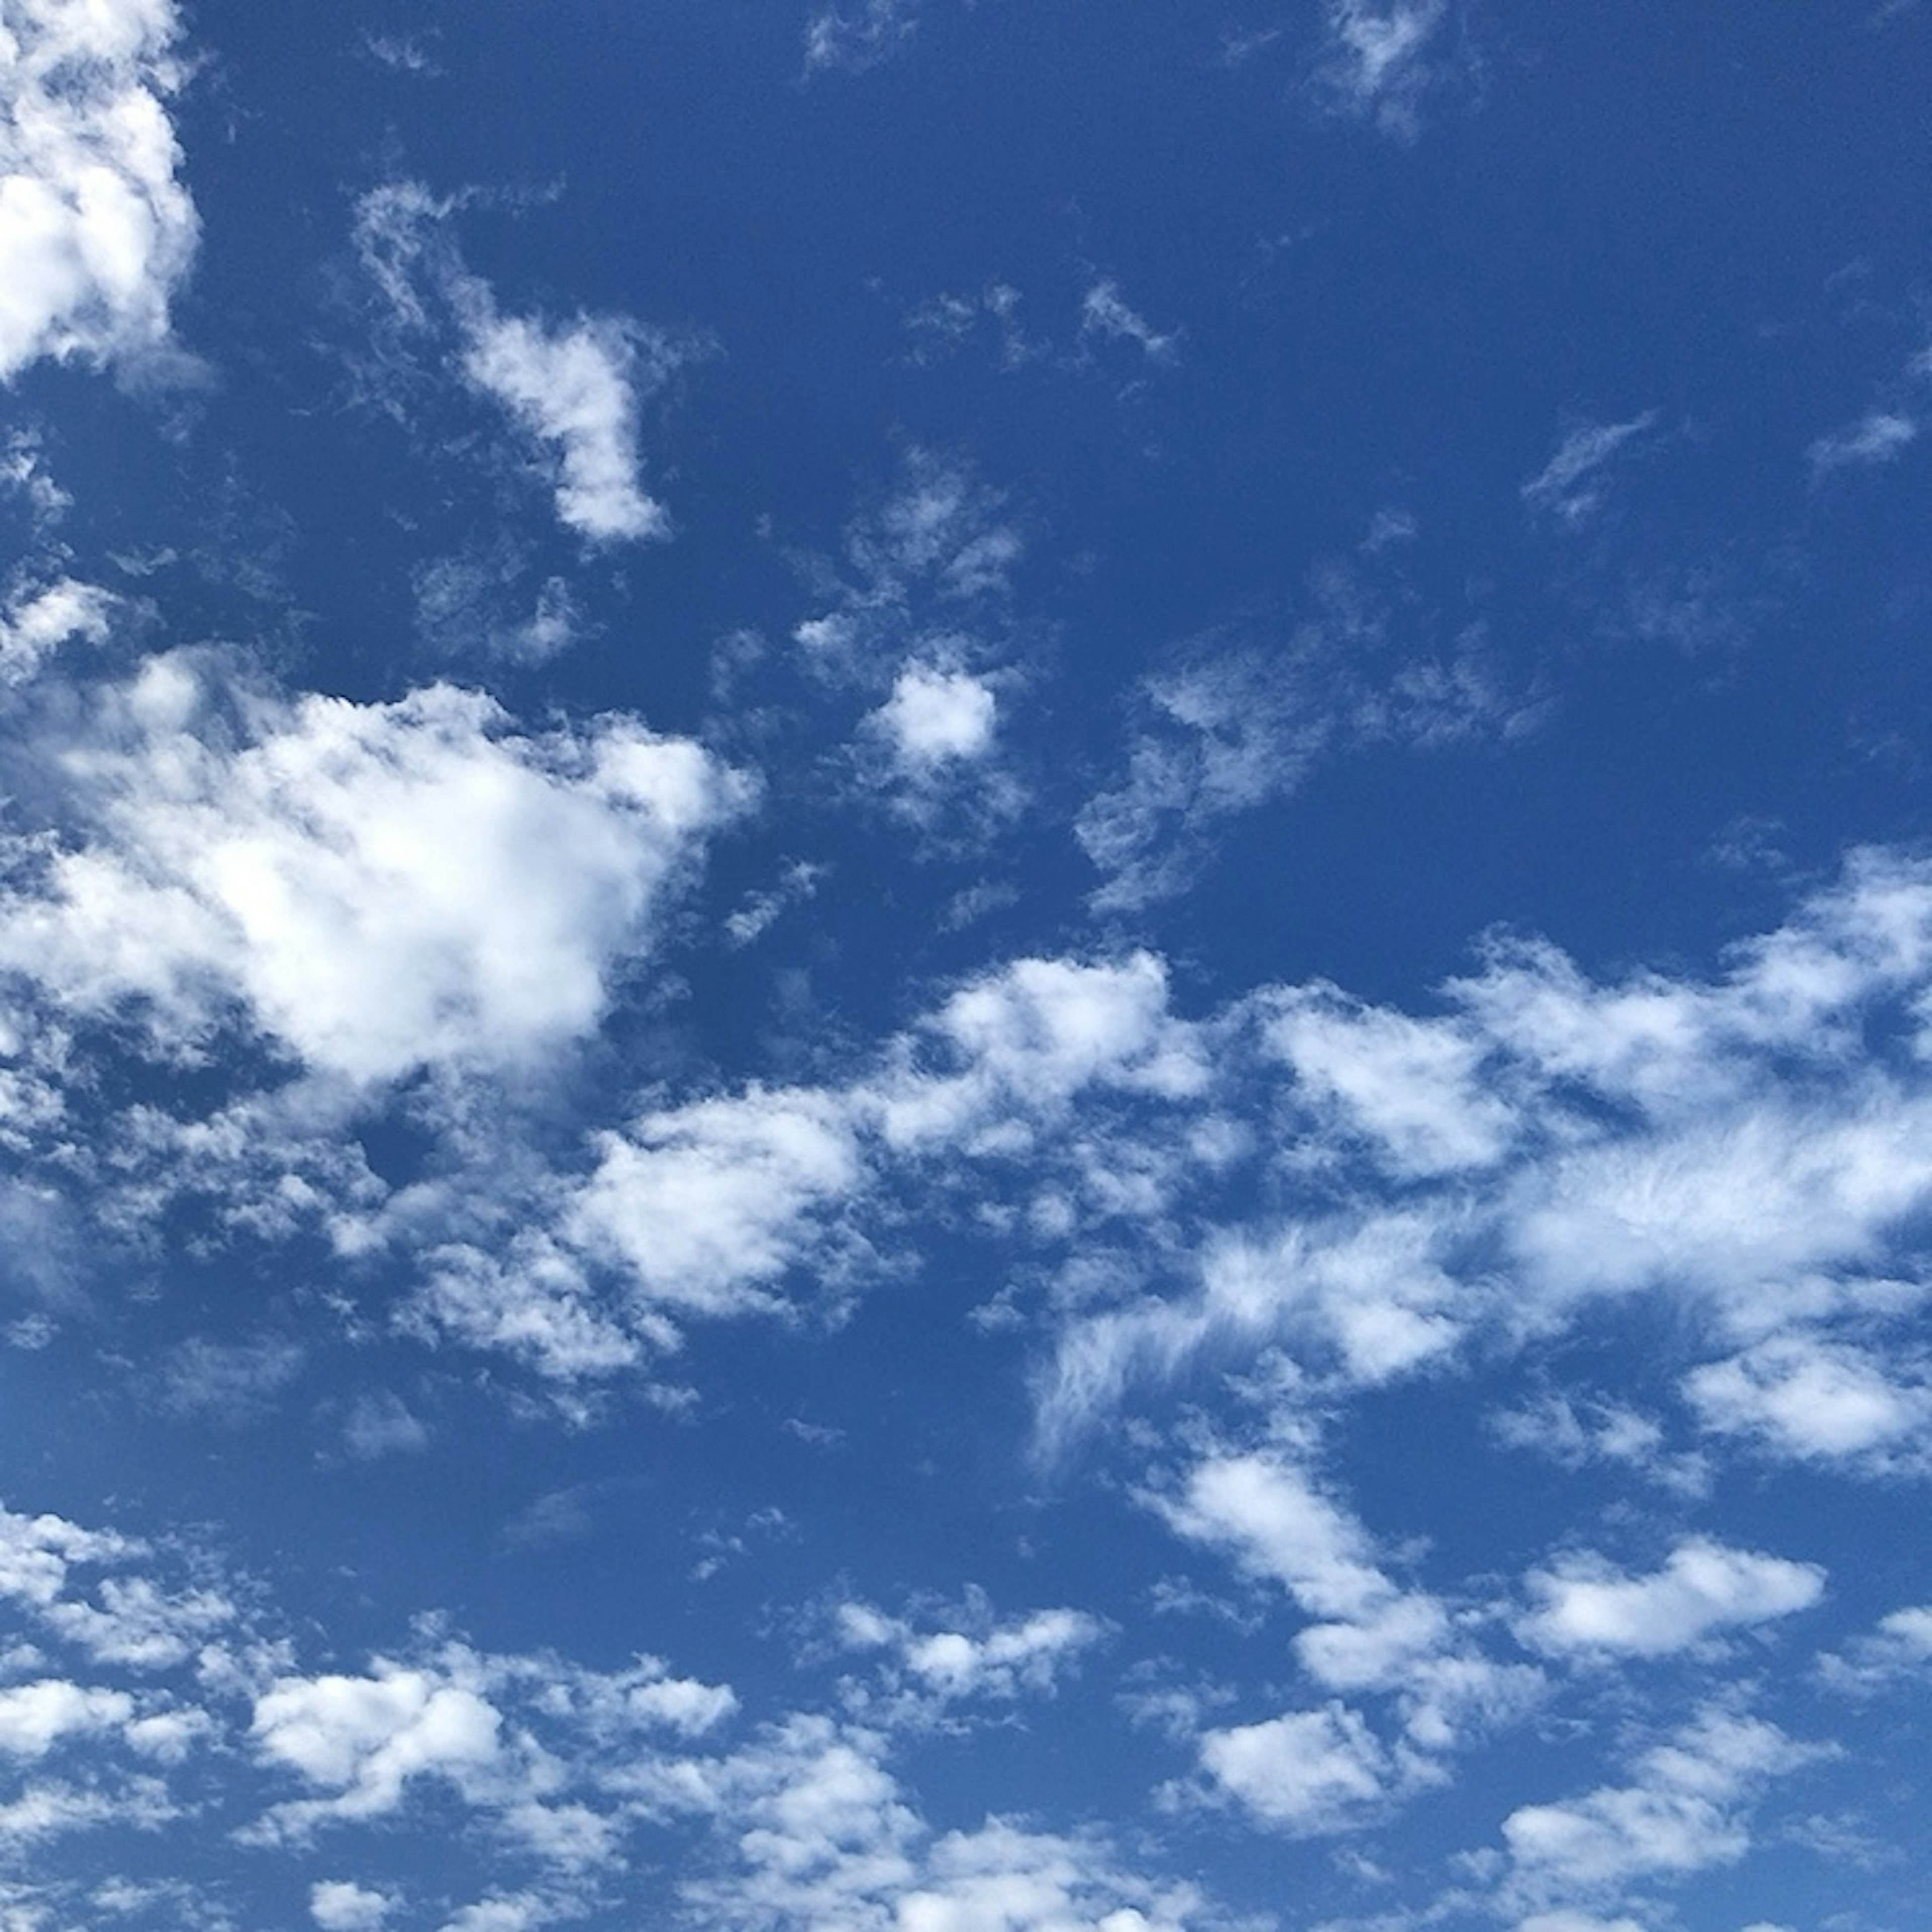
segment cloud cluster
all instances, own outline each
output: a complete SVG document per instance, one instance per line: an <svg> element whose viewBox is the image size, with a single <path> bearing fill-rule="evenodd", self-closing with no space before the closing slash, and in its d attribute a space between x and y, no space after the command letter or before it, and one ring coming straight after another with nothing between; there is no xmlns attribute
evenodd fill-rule
<svg viewBox="0 0 1932 1932"><path fill-rule="evenodd" d="M115 365L131 377L179 358L172 348L169 305L194 260L200 225L192 200L178 176L181 155L165 104L182 79L173 50L180 26L171 0L103 0L80 6L66 0L20 0L0 26L0 382L44 357Z"/></svg>
<svg viewBox="0 0 1932 1932"><path fill-rule="evenodd" d="M927 1820L892 1764L904 1735L944 1742L922 1702L1038 1696L1099 1632L1092 1619L1066 1610L1003 1619L976 1595L959 1630L923 1630L853 1604L842 1616L850 1642L889 1651L922 1694L860 1723L807 1707L752 1722L729 1687L677 1675L654 1656L602 1670L549 1652L496 1653L467 1645L428 1617L406 1648L354 1668L305 1669L278 1610L220 1576L208 1553L0 1510L0 1604L29 1621L39 1646L70 1652L83 1674L20 1676L20 1645L0 1672L0 1751L27 1782L0 1813L0 1846L16 1862L46 1838L136 1826L164 1847L171 1834L224 1828L236 1860L268 1859L304 1880L310 1918L325 1932L365 1932L432 1909L446 1876L428 1850L453 1817L463 1822L462 1885L494 1879L482 1897L440 1906L447 1928L536 1928L573 1918L634 1864L671 1866L665 1909L693 1926L826 1926L1056 1932L1075 1924L1114 1932L1201 1932L1224 1922L1196 1887L1136 1871L1100 1834L1056 1834L1008 1816L944 1830ZM144 1613L194 1630L193 1646L160 1651L124 1640ZM382 1850L403 1834L422 1848L405 1882L386 1876ZM223 1924L220 1888L183 1895L197 1922ZM74 1895L65 1880L40 1888L50 1901Z"/></svg>

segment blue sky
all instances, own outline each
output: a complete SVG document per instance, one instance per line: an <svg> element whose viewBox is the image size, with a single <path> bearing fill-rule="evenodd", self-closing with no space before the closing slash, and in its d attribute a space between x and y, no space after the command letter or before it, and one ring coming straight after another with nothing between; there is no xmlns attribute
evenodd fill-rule
<svg viewBox="0 0 1932 1932"><path fill-rule="evenodd" d="M1932 1599L1922 1525L1932 1456L1932 849L1927 843L1925 453L1932 418L1921 7L1569 9L1405 0L1102 10L1060 0L782 0L248 8L220 0L0 0L0 1928L517 1932L554 1926L873 1932L1904 1932L1923 1922Z"/></svg>

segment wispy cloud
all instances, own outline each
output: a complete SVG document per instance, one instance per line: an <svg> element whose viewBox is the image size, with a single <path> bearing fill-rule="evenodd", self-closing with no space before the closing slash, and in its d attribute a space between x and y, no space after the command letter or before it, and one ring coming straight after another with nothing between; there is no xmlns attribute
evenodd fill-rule
<svg viewBox="0 0 1932 1932"><path fill-rule="evenodd" d="M804 34L805 70L807 75L829 70L853 73L863 72L893 57L910 40L916 29L924 0L854 0L854 4L826 4L810 16Z"/></svg>
<svg viewBox="0 0 1932 1932"><path fill-rule="evenodd" d="M1653 410L1625 421L1606 424L1580 423L1569 430L1541 471L1521 487L1524 504L1535 514L1552 518L1574 532L1593 520L1603 510L1610 491L1607 467L1616 456L1647 434L1657 424L1659 412Z"/></svg>

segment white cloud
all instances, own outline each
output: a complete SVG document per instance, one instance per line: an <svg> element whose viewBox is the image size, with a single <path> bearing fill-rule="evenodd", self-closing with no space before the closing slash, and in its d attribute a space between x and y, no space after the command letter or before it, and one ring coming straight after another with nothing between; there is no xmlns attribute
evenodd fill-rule
<svg viewBox="0 0 1932 1932"><path fill-rule="evenodd" d="M1772 1337L1742 1353L1696 1368L1684 1379L1684 1391L1705 1428L1720 1434L1751 1437L1788 1457L1820 1462L1886 1460L1906 1449L1924 1456L1932 1418L1932 1389L1918 1372L1905 1378L1864 1348L1829 1341L1800 1330Z"/></svg>
<svg viewBox="0 0 1932 1932"><path fill-rule="evenodd" d="M569 1240L591 1254L622 1265L639 1292L651 1302L712 1316L772 1307L775 1285L818 1238L818 1216L857 1192L866 1178L856 1136L838 1098L800 1090L752 1091L646 1115L623 1133L602 1136L598 1167L573 1201L564 1228Z"/></svg>
<svg viewBox="0 0 1932 1932"><path fill-rule="evenodd" d="M586 320L559 328L524 318L480 316L471 329L463 368L472 384L500 401L530 434L555 451L558 468L556 499L559 520L593 543L632 541L668 535L668 519L661 505L641 491L638 482L636 368L640 337L617 323Z"/></svg>
<svg viewBox="0 0 1932 1932"><path fill-rule="evenodd" d="M1823 1594L1826 1574L1820 1566L1732 1548L1700 1538L1679 1543L1660 1571L1636 1577L1621 1574L1600 1558L1586 1556L1566 1559L1554 1569L1532 1574L1528 1582L1541 1607L1517 1624L1520 1634L1538 1648L1549 1651L1658 1657L1692 1647L1715 1632L1730 1628L1754 1625L1813 1607Z"/></svg>
<svg viewBox="0 0 1932 1932"><path fill-rule="evenodd" d="M916 664L908 666L896 679L890 697L869 721L889 744L894 764L902 775L917 779L950 764L982 759L992 747L997 712L995 694L985 680L958 669Z"/></svg>
<svg viewBox="0 0 1932 1932"><path fill-rule="evenodd" d="M897 483L853 520L845 532L844 569L821 564L825 608L794 627L793 638L808 668L827 682L883 686L909 664L928 664L965 673L998 659L999 648L962 627L999 622L1025 547L1024 536L1000 493L980 482L968 465L916 446L907 452Z"/></svg>
<svg viewBox="0 0 1932 1932"><path fill-rule="evenodd" d="M1418 1177L1489 1166L1500 1159L1515 1136L1517 1123L1509 1103L1480 1078L1484 1044L1473 1029L1438 1021L1427 1023L1352 1001L1334 988L1319 982L1286 991L1265 1000L1264 1044L1290 1066L1304 1095L1344 1132L1359 1132L1377 1142L1395 1173Z"/></svg>
<svg viewBox="0 0 1932 1932"><path fill-rule="evenodd" d="M1278 1582L1312 1621L1296 1634L1293 1650L1306 1674L1326 1691L1388 1694L1395 1699L1409 1749L1401 1765L1404 1779L1429 1776L1418 1753L1445 1752L1521 1712L1540 1694L1540 1673L1520 1665L1500 1665L1480 1654L1466 1624L1432 1594L1400 1588L1378 1563L1370 1537L1354 1517L1316 1488L1301 1470L1273 1452L1214 1455L1196 1464L1178 1498L1155 1502L1178 1533L1225 1550L1245 1574ZM1239 1762L1268 1761L1310 1726L1306 1714L1275 1725L1246 1727L1235 1756ZM1358 1750L1350 1761L1367 1763Z"/></svg>
<svg viewBox="0 0 1932 1932"><path fill-rule="evenodd" d="M1315 1489L1302 1472L1270 1455L1251 1454L1210 1458L1191 1470L1181 1497L1162 1506L1162 1513L1180 1534L1227 1549L1245 1572L1280 1582L1312 1616L1358 1620L1384 1605L1395 1592L1388 1579L1372 1560L1368 1538L1355 1520Z"/></svg>
<svg viewBox="0 0 1932 1932"><path fill-rule="evenodd" d="M470 390L502 409L537 453L551 483L557 518L592 546L662 538L670 534L668 513L641 485L638 446L641 406L684 358L688 348L627 316L580 314L568 320L507 312L494 287L465 266L450 230L460 199L439 199L418 182L391 182L364 196L356 207L356 244L362 268L380 297L374 344L351 364L372 400L406 419L424 361L458 374ZM534 617L518 626L490 616L476 576L503 578L500 558L478 566L473 560L425 576L425 620L442 632L466 609L482 616L491 649L536 661L562 649L574 633L566 588L542 586Z"/></svg>
<svg viewBox="0 0 1932 1932"><path fill-rule="evenodd" d="M472 1690L419 1671L379 1661L374 1676L280 1678L256 1703L251 1732L264 1758L289 1768L329 1796L284 1804L269 1816L273 1829L299 1836L322 1820L368 1818L391 1812L401 1803L409 1780L428 1775L447 1778L462 1787L497 1762L502 1714Z"/></svg>
<svg viewBox="0 0 1932 1932"><path fill-rule="evenodd" d="M1388 1758L1358 1715L1338 1704L1320 1710L1293 1713L1257 1724L1205 1732L1200 1745L1202 1765L1216 1784L1264 1825L1298 1834L1324 1833L1359 1824L1384 1794L1391 1772Z"/></svg>
<svg viewBox="0 0 1932 1932"><path fill-rule="evenodd" d="M966 1697L1011 1700L1024 1694L1050 1694L1060 1676L1106 1634L1106 1625L1089 1613L1061 1606L1001 1622L992 1617L983 1600L975 1595L965 1605L966 1614L949 1620L960 1628L922 1628L908 1620L892 1618L862 1603L840 1604L834 1617L840 1640L847 1648L860 1652L886 1650L892 1659L894 1682L909 1691L916 1703L938 1706Z"/></svg>
<svg viewBox="0 0 1932 1932"><path fill-rule="evenodd" d="M1750 1844L1748 1805L1764 1783L1816 1758L1817 1750L1794 1741L1772 1724L1713 1708L1704 1710L1670 1739L1640 1755L1633 1784L1600 1787L1575 1800L1519 1808L1504 1822L1503 1834L1513 1865L1505 1895L1527 1904L1593 1904L1635 1880L1678 1876L1739 1860Z"/></svg>
<svg viewBox="0 0 1932 1932"><path fill-rule="evenodd" d="M178 176L181 154L164 104L182 79L173 50L179 24L171 0L16 0L0 28L0 382L43 356L114 364L134 375L181 360L171 350L169 304L192 263L200 224L190 196Z"/></svg>
<svg viewBox="0 0 1932 1932"><path fill-rule="evenodd" d="M1108 878L1090 902L1100 912L1133 911L1185 890L1206 856L1222 821L1294 795L1324 759L1390 742L1421 750L1517 736L1534 725L1538 705L1499 675L1480 626L1466 626L1446 648L1411 648L1403 636L1407 603L1395 566L1384 555L1370 578L1354 563L1322 566L1311 579L1311 614L1277 644L1264 647L1210 640L1186 646L1173 666L1142 680L1136 688L1124 773L1088 799L1075 819L1075 836L1088 856ZM1372 532L1362 555L1372 562L1388 548Z"/></svg>
<svg viewBox="0 0 1932 1932"><path fill-rule="evenodd" d="M97 644L106 640L118 600L102 587L64 577L52 584L17 592L0 614L0 684L16 684L31 678L46 660L62 646L77 639Z"/></svg>
<svg viewBox="0 0 1932 1932"><path fill-rule="evenodd" d="M742 798L742 783L688 742L658 737L621 716L532 740L512 736L501 711L481 694L434 686L389 705L242 694L240 734L224 728L215 681L189 658L154 659L130 686L103 694L97 726L59 755L84 830L74 842L16 856L16 878L0 911L0 960L69 1012L142 1012L164 1047L195 1041L238 1004L259 1030L314 1068L358 1082L384 1082L427 1064L515 1064L590 1030L609 1004L616 971L646 943L656 903L699 843Z"/></svg>
<svg viewBox="0 0 1932 1932"><path fill-rule="evenodd" d="M1606 466L1618 453L1654 426L1659 413L1654 409L1623 422L1579 424L1568 433L1543 470L1522 487L1521 495L1526 506L1536 514L1552 517L1574 531L1591 520L1602 508L1609 494Z"/></svg>
<svg viewBox="0 0 1932 1932"><path fill-rule="evenodd" d="M1916 1676L1932 1670L1932 1604L1906 1607L1885 1616L1874 1630L1855 1639L1843 1654L1828 1655L1821 1661L1826 1680L1839 1688L1868 1695L1883 1692L1895 1686L1900 1678Z"/></svg>
<svg viewBox="0 0 1932 1932"><path fill-rule="evenodd" d="M121 1729L133 1714L133 1701L125 1693L97 1688L84 1688L62 1679L45 1679L0 1689L0 1751L16 1759L44 1757L64 1737Z"/></svg>
<svg viewBox="0 0 1932 1932"><path fill-rule="evenodd" d="M318 1881L310 1886L310 1914L322 1932L379 1932L395 1905L390 1894L349 1881Z"/></svg>
<svg viewBox="0 0 1932 1932"><path fill-rule="evenodd" d="M427 1446L430 1434L425 1426L392 1391L382 1390L358 1395L350 1406L343 1424L344 1444L349 1454L358 1461L372 1461L388 1454L415 1452Z"/></svg>
<svg viewBox="0 0 1932 1932"><path fill-rule="evenodd" d="M1451 1361L1478 1334L1514 1348L1540 1342L1612 1298L1661 1297L1736 1354L1694 1372L1684 1388L1709 1431L1749 1434L1772 1451L1880 1466L1908 1460L1922 1437L1923 1380L1900 1326L1924 1300L1901 1257L1889 1279L1891 1244L1932 1196L1932 1089L1915 1052L1932 965L1932 874L1918 860L1867 851L1776 929L1737 949L1711 979L1640 974L1598 986L1550 946L1496 943L1478 971L1444 988L1445 1011L1426 1018L1357 1006L1323 986L1261 992L1202 1027L1222 1058L1252 1077L1244 1026L1304 1076L1277 1120L1275 1169L1304 1189L1297 1210L1197 1228L1177 1264L1193 1274L1193 1292L1113 1300L1068 1319L1043 1389L1042 1430L1048 1441L1114 1401L1136 1378L1169 1376L1208 1347L1285 1341L1338 1386L1363 1386Z"/></svg>

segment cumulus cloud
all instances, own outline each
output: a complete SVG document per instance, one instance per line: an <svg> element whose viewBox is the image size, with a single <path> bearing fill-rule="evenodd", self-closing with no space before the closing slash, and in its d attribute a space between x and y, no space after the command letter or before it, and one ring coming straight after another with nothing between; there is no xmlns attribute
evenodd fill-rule
<svg viewBox="0 0 1932 1932"><path fill-rule="evenodd" d="M1229 1763L1256 1779L1280 1757L1292 1757L1316 1731L1349 1744L1317 1754L1352 1771L1362 1798L1430 1775L1416 1754L1447 1752L1523 1711L1540 1693L1540 1674L1522 1665L1500 1664L1482 1654L1464 1620L1430 1592L1404 1588L1385 1572L1364 1526L1300 1468L1275 1451L1216 1454L1196 1464L1176 1496L1156 1498L1156 1505L1178 1534L1222 1550L1245 1574L1279 1583L1310 1620L1297 1634L1292 1648L1304 1673L1324 1691L1391 1696L1401 1721L1405 1752L1388 1757L1401 1774L1375 1773L1372 1795L1366 1780L1384 1757L1356 1714L1335 1705L1325 1714L1299 1713L1235 1732L1240 1744L1210 1745L1221 1732L1203 1736L1202 1763L1223 1784ZM1228 1786L1252 1807L1284 1823L1294 1804L1306 1804L1311 1828L1330 1828L1349 1809L1330 1804L1325 1784L1300 1798L1258 1801L1238 1784Z"/></svg>
<svg viewBox="0 0 1932 1932"><path fill-rule="evenodd" d="M1200 1745L1202 1765L1217 1785L1264 1824L1298 1835L1330 1832L1360 1822L1364 1814L1384 1796L1390 1761L1358 1715L1338 1704L1320 1710L1294 1713L1253 1724L1208 1732Z"/></svg>
<svg viewBox="0 0 1932 1932"><path fill-rule="evenodd" d="M652 913L681 868L744 796L742 783L690 742L660 737L620 716L535 739L518 736L488 698L438 685L388 705L239 693L239 729L224 722L219 680L190 657L154 659L130 685L100 693L95 726L62 748L58 760L79 825L64 838L16 845L0 920L0 962L69 1013L138 1011L164 1048L193 1044L237 1007L260 1033L309 1066L358 1082L389 1081L424 1065L516 1064L591 1030L608 1006L618 966L648 943Z"/></svg>
<svg viewBox="0 0 1932 1932"><path fill-rule="evenodd" d="M274 1829L299 1835L325 1818L370 1818L396 1809L412 1779L438 1775L463 1786L496 1762L500 1749L501 1714L474 1690L414 1670L380 1664L373 1676L283 1678L256 1702L251 1730L264 1758L291 1769L328 1796L286 1802L270 1816Z"/></svg>
<svg viewBox="0 0 1932 1932"><path fill-rule="evenodd" d="M997 712L994 692L982 677L937 665L911 664L898 674L889 698L871 720L889 746L894 764L902 775L915 779L930 776L943 766L982 758L992 746Z"/></svg>
<svg viewBox="0 0 1932 1932"><path fill-rule="evenodd" d="M15 1759L44 1757L63 1737L122 1728L133 1714L133 1701L125 1693L79 1685L56 1678L0 1688L0 1751Z"/></svg>
<svg viewBox="0 0 1932 1932"><path fill-rule="evenodd" d="M171 0L104 0L85 6L58 0L19 0L0 28L0 382L43 357L113 365L133 376L181 360L172 346L169 304L192 264L200 225L191 200L178 175L182 156L165 105L182 78L174 50L180 24Z"/></svg>
<svg viewBox="0 0 1932 1932"><path fill-rule="evenodd" d="M1538 1648L1552 1652L1657 1657L1690 1648L1721 1629L1754 1625L1811 1608L1823 1594L1826 1573L1818 1565L1732 1548L1701 1538L1683 1541L1673 1550L1662 1570L1647 1576L1624 1576L1600 1558L1580 1555L1529 1578L1540 1607L1518 1624L1519 1634Z"/></svg>
<svg viewBox="0 0 1932 1932"><path fill-rule="evenodd" d="M1012 961L962 986L917 1025L886 1043L849 1082L820 1088L756 1086L652 1109L595 1138L595 1166L542 1205L548 1222L496 1254L464 1243L437 1252L413 1316L424 1328L517 1354L560 1381L610 1373L676 1346L683 1322L798 1312L790 1277L809 1280L812 1306L836 1315L873 1253L860 1211L891 1181L944 1180L944 1156L1010 1162L1060 1132L1076 1098L1090 1090L1171 1098L1202 1090L1210 1078L1198 1040L1168 1013L1166 972L1150 955L1114 962L1049 959Z"/></svg>

